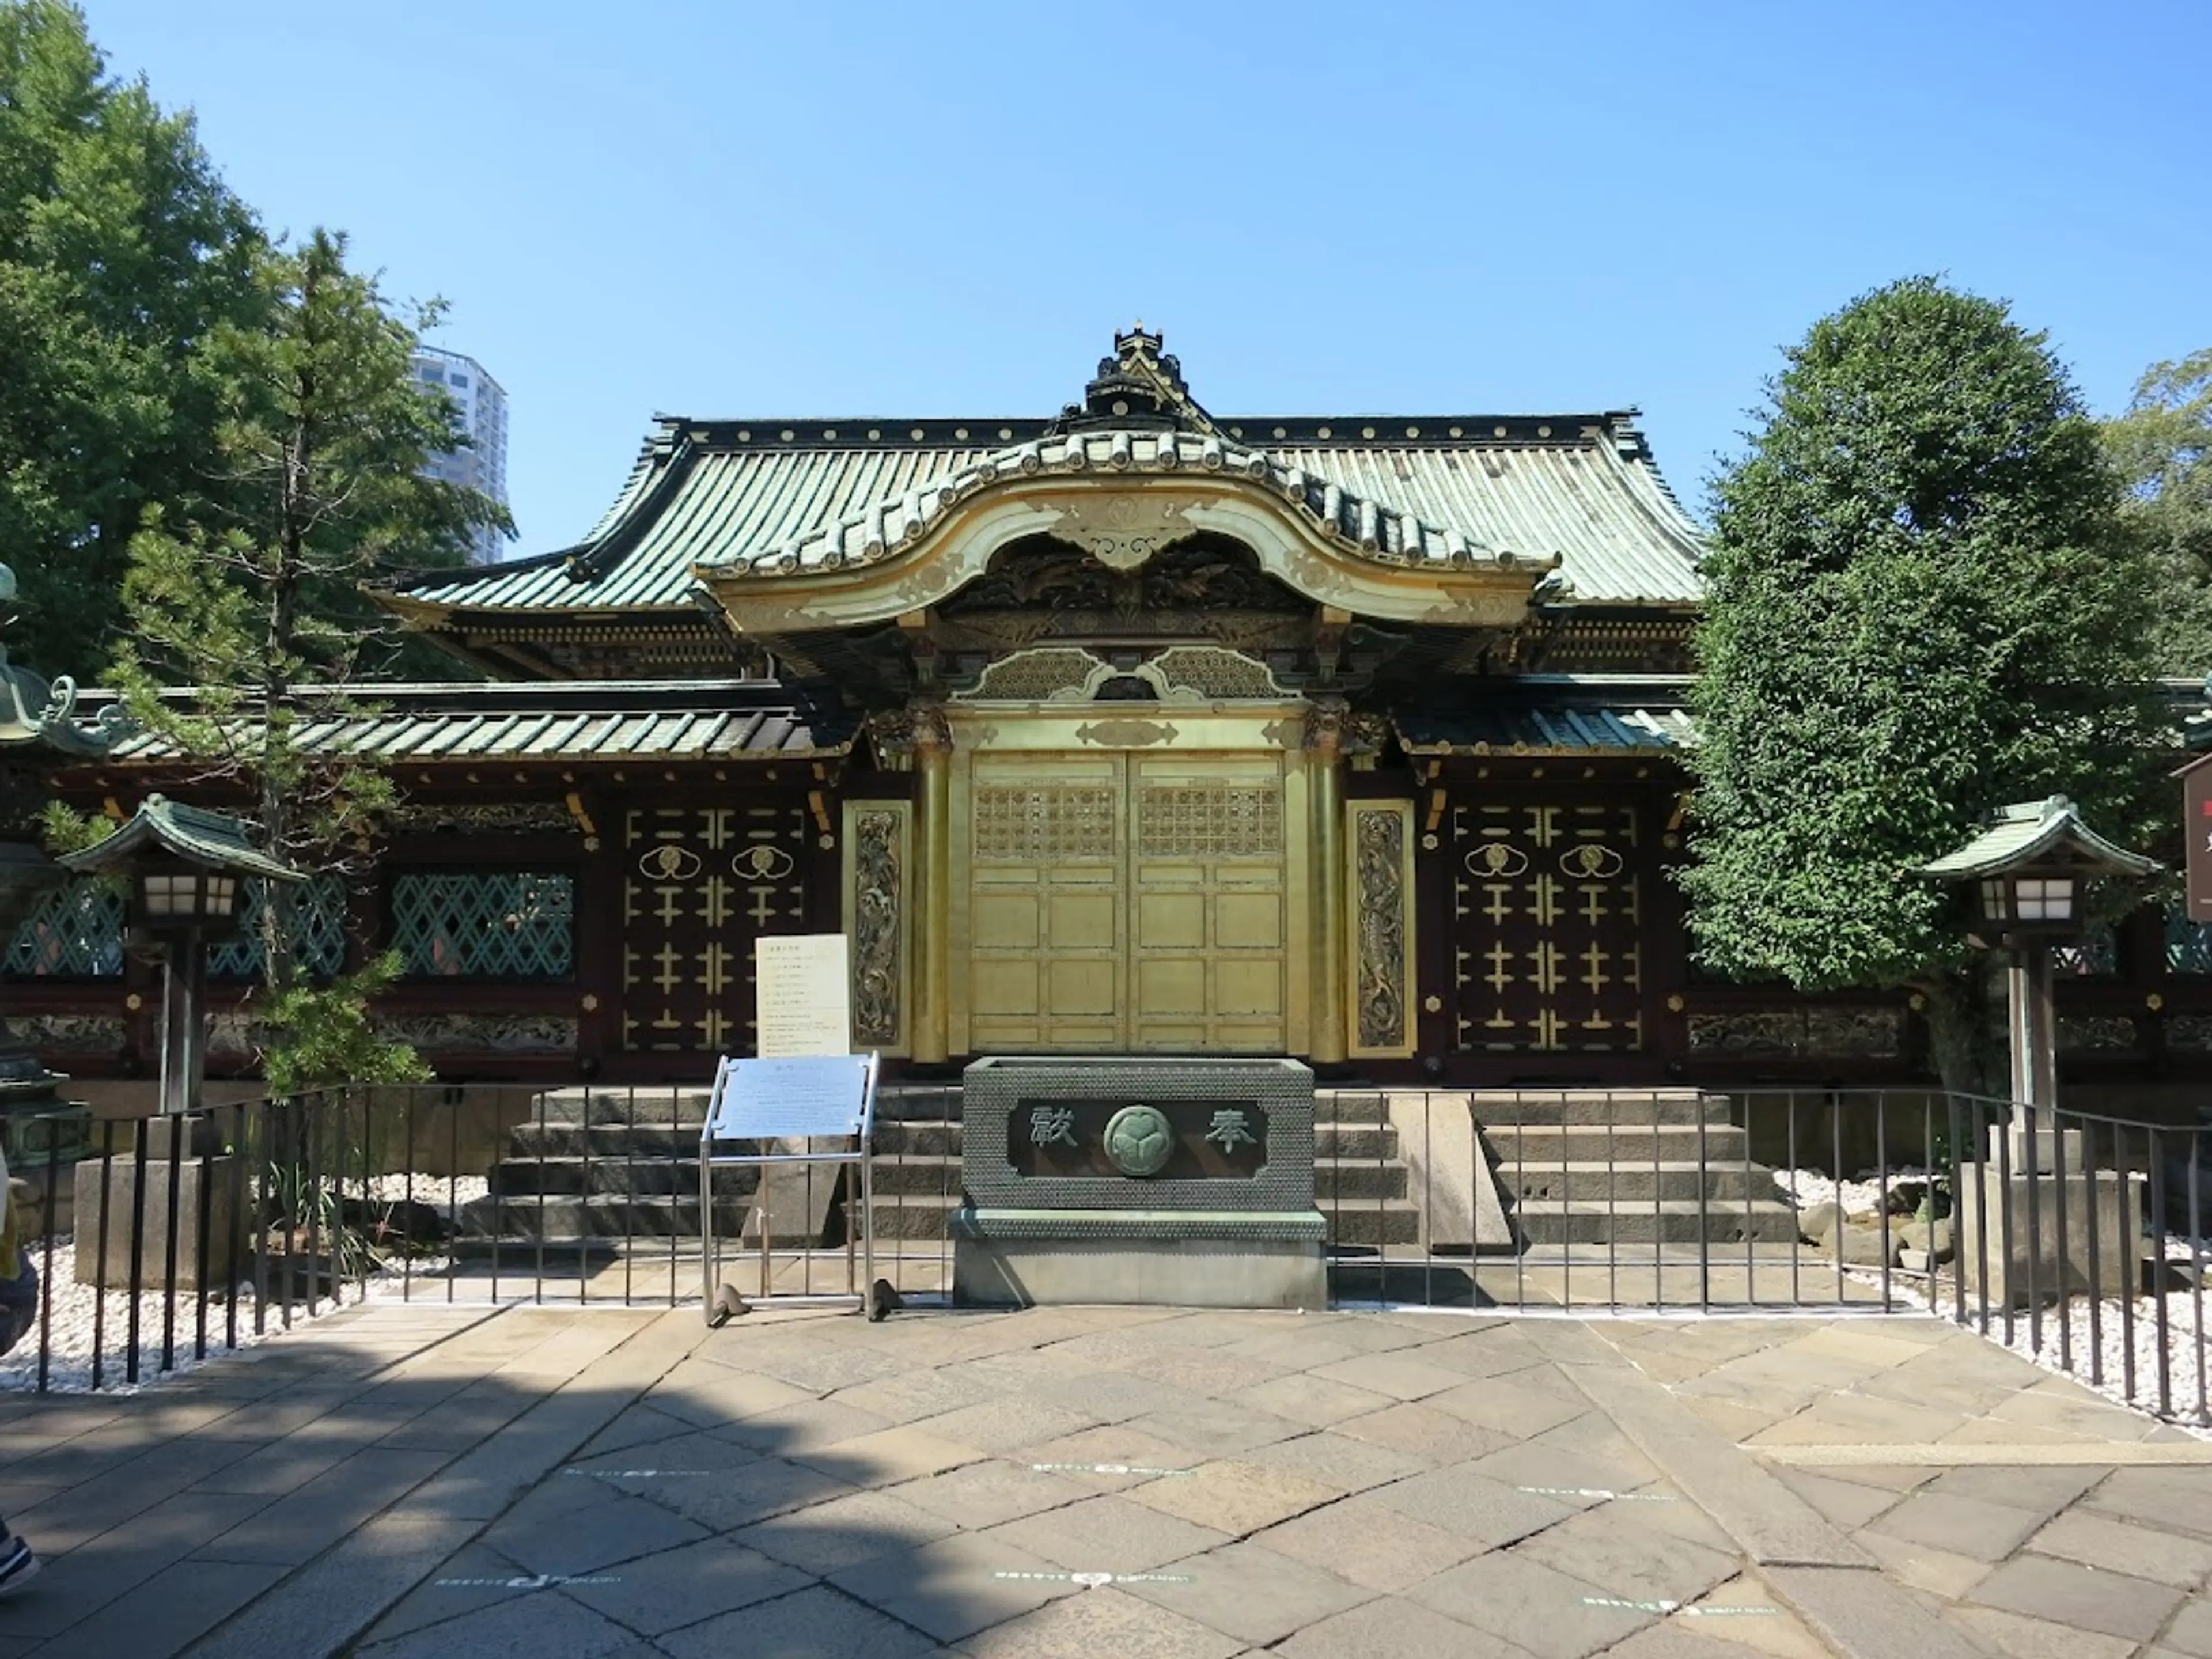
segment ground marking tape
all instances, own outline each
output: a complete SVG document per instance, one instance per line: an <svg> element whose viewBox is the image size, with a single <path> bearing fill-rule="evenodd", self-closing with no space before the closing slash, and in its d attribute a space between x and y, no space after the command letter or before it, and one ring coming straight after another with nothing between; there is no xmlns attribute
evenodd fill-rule
<svg viewBox="0 0 2212 1659"><path fill-rule="evenodd" d="M995 1579L1021 1581L1070 1582L1087 1587L1104 1586L1118 1583L1188 1583L1194 1582L1191 1575L1151 1573L1134 1573L997 1571L993 1575Z"/></svg>
<svg viewBox="0 0 2212 1659"><path fill-rule="evenodd" d="M580 1476L604 1480L702 1477L721 1472L700 1469L661 1469L586 1470L571 1468L562 1472L566 1475Z"/></svg>
<svg viewBox="0 0 2212 1659"><path fill-rule="evenodd" d="M1030 1466L1036 1472L1066 1472L1085 1474L1165 1477L1187 1477L1194 1474L1194 1470L1161 1468L1107 1463L1087 1464L1075 1463L1034 1463Z"/></svg>
<svg viewBox="0 0 2212 1659"><path fill-rule="evenodd" d="M507 1577L464 1577L443 1578L434 1581L436 1587L489 1587L522 1589L536 1589L559 1586L607 1584L620 1582L619 1576L531 1575Z"/></svg>
<svg viewBox="0 0 2212 1659"><path fill-rule="evenodd" d="M1585 1498L1609 1501L1648 1501L1668 1502L1679 1501L1675 1495L1667 1494L1618 1492L1603 1489L1556 1488L1523 1486L1517 1489L1524 1492L1545 1495Z"/></svg>
<svg viewBox="0 0 2212 1659"><path fill-rule="evenodd" d="M1584 1606L1638 1611L1674 1617L1694 1617L1775 1615L1780 1610L1769 1606L1686 1606L1673 1601L1642 1601L1586 1596L1580 1599Z"/></svg>

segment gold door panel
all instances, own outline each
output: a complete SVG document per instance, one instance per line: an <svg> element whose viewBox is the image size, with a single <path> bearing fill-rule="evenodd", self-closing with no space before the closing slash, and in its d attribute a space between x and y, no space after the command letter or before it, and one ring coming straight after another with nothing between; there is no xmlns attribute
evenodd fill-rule
<svg viewBox="0 0 2212 1659"><path fill-rule="evenodd" d="M969 758L963 811L955 809L956 844L968 858L964 925L955 924L955 962L963 963L969 1051L1287 1052L1289 924L1284 758L1279 754L1168 756L982 752Z"/></svg>
<svg viewBox="0 0 2212 1659"><path fill-rule="evenodd" d="M969 856L966 957L970 1045L975 1050L1112 1050L1119 1047L1124 966L1125 770L1118 756L976 757L969 778L965 848Z"/></svg>
<svg viewBox="0 0 2212 1659"><path fill-rule="evenodd" d="M1131 965L1139 988L1129 1045L1135 1050L1279 1053L1285 1051L1285 793L1279 755L1137 755L1129 758L1135 828L1131 885L1137 896Z"/></svg>

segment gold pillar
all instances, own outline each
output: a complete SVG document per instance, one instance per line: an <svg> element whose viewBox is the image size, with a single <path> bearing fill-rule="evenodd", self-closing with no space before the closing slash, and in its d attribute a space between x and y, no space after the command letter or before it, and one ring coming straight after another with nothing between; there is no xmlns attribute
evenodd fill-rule
<svg viewBox="0 0 2212 1659"><path fill-rule="evenodd" d="M918 1062L941 1062L948 1058L947 1037L950 961L950 906L951 887L950 809L951 735L939 713L931 709L917 711L913 732L916 821L915 901L914 908L915 994L911 1055Z"/></svg>
<svg viewBox="0 0 2212 1659"><path fill-rule="evenodd" d="M1309 717L1305 738L1310 782L1311 875L1315 896L1309 1058L1316 1063L1336 1064L1346 1060L1347 1014L1345 993L1345 913L1346 865L1343 842L1342 730L1345 711L1340 704L1316 704Z"/></svg>

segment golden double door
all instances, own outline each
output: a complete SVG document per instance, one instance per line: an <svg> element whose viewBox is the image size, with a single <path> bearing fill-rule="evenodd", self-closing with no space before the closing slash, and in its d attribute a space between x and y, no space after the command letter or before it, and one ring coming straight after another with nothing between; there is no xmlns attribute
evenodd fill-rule
<svg viewBox="0 0 2212 1659"><path fill-rule="evenodd" d="M969 1051L1286 1053L1290 1031L1291 821L1284 754L1158 754L1097 752L974 754L952 814L956 894L965 898L951 940Z"/></svg>

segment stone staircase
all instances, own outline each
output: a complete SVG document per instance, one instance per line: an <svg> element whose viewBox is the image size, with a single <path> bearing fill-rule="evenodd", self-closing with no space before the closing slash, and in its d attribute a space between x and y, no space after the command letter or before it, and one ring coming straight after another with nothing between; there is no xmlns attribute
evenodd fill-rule
<svg viewBox="0 0 2212 1659"><path fill-rule="evenodd" d="M1444 1250L1794 1243L1798 1223L1763 1165L1747 1163L1746 1132L1730 1121L1727 1100L1692 1091L1427 1091L1321 1089L1316 1092L1316 1196L1333 1246L1358 1249L1426 1244ZM613 1250L627 1238L696 1240L700 1232L697 1145L709 1095L707 1088L635 1090L585 1087L547 1091L509 1136L508 1154L490 1172L490 1195L464 1206L457 1247L465 1252ZM873 1177L876 1237L915 1243L941 1242L961 1194L957 1088L892 1086L879 1097ZM1414 1168L1444 1118L1471 1111L1510 1235L1468 1244L1449 1228L1424 1227L1424 1198ZM772 1186L775 1249L842 1242L845 1200L836 1170L815 1168L811 1205L783 1201L797 1189ZM759 1178L757 1169L720 1169L714 1176L718 1231L732 1242L744 1236ZM1441 1143L1428 1181L1448 1179ZM771 1177L778 1184L806 1179L795 1169Z"/></svg>
<svg viewBox="0 0 2212 1659"><path fill-rule="evenodd" d="M490 1172L490 1195L464 1206L457 1247L465 1252L613 1250L626 1238L695 1240L700 1236L698 1140L710 1093L707 1088L631 1090L584 1086L550 1091L538 1097L529 1118L509 1132L508 1153ZM1420 1237L1420 1220L1394 1128L1377 1095L1334 1097L1324 1091L1316 1096L1316 1199L1333 1243L1358 1246L1412 1243ZM878 1097L872 1176L877 1240L935 1243L945 1239L949 1217L962 1200L957 1087L890 1087ZM836 1170L815 1169L816 1201L810 1211L782 1203L772 1184L775 1249L842 1242L844 1220ZM757 1169L725 1167L714 1172L717 1231L727 1240L741 1237L759 1181ZM777 1184L805 1178L794 1170L771 1177Z"/></svg>
<svg viewBox="0 0 2212 1659"><path fill-rule="evenodd" d="M1693 1090L1474 1091L1467 1097L1514 1231L1527 1247L1793 1243L1798 1238L1796 1212L1782 1201L1768 1167L1747 1161L1747 1130L1732 1122L1729 1101Z"/></svg>

